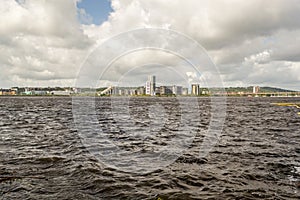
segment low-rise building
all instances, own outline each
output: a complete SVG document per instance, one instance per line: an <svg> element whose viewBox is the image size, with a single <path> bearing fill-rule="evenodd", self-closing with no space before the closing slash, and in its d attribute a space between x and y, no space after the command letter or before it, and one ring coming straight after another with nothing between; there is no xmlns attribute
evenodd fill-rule
<svg viewBox="0 0 300 200"><path fill-rule="evenodd" d="M0 89L0 95L1 95L5 96L3 95L7 96L16 95L17 94L16 90L8 89Z"/></svg>
<svg viewBox="0 0 300 200"><path fill-rule="evenodd" d="M47 95L47 91L41 90L35 90L30 92L32 93L30 94L35 95Z"/></svg>
<svg viewBox="0 0 300 200"><path fill-rule="evenodd" d="M145 87L139 87L137 90L137 95L145 95Z"/></svg>
<svg viewBox="0 0 300 200"><path fill-rule="evenodd" d="M68 96L72 93L69 91L51 91L50 93L51 95L64 96Z"/></svg>
<svg viewBox="0 0 300 200"><path fill-rule="evenodd" d="M188 94L188 88L182 88L182 95L187 96Z"/></svg>
<svg viewBox="0 0 300 200"><path fill-rule="evenodd" d="M172 91L174 95L182 95L182 86L178 86L174 85L172 88Z"/></svg>
<svg viewBox="0 0 300 200"><path fill-rule="evenodd" d="M172 95L173 93L172 88L173 90L172 86L160 86L160 95Z"/></svg>

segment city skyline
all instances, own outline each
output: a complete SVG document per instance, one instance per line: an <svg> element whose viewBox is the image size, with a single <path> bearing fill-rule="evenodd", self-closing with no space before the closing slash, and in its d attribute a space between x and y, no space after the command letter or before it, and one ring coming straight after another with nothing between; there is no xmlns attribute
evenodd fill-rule
<svg viewBox="0 0 300 200"><path fill-rule="evenodd" d="M291 91L278 88L263 87L257 86L231 88L214 88L204 87L199 83L189 83L187 88L181 85L175 84L169 85L161 84L157 84L157 80L159 81L159 77L157 79L156 75L147 75L147 80L145 76L145 85L126 86L118 84L119 85L112 85L103 87L93 88L67 87L45 87L47 88L39 87L13 87L9 89L5 88L6 89L0 88L0 96L28 95L41 96L46 96L53 95L60 96L83 95L108 96L205 96L216 95L239 96L300 96L300 91Z"/></svg>

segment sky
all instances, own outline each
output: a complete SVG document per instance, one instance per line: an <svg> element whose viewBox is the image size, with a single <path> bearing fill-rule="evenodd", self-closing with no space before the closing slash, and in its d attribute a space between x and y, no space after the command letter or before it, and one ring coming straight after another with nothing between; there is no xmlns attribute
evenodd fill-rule
<svg viewBox="0 0 300 200"><path fill-rule="evenodd" d="M278 87L300 91L300 4L298 0L253 0L249 1L231 0L162 0L58 0L0 0L0 71L0 88L7 88L15 86L75 86L81 70L88 65L92 71L88 71L93 77L93 71L98 72L108 68L105 63L97 62L88 62L93 58L107 58L111 52L107 51L95 56L94 52L103 47L103 43L110 41L111 49L120 49L124 48L115 42L114 35L126 35L131 31L143 28L156 28L174 31L189 38L201 45L216 67L218 71L224 86L248 86L253 85ZM140 84L146 81L148 75L155 74L162 84L187 84L198 81L202 84L213 78L213 69L201 68L199 75L194 75L188 62L167 51L152 51L148 49L132 51L113 60L107 73L100 78L99 85L107 86L121 81L134 82ZM179 49L185 49L185 53L191 53L188 59L195 60L200 56L192 50L188 44L179 41L174 46ZM145 35L140 38L132 38L132 45L136 42L140 44L149 37ZM171 44L160 44L165 48Z"/></svg>
<svg viewBox="0 0 300 200"><path fill-rule="evenodd" d="M113 11L112 10L111 5L109 0L82 0L77 3L78 12L82 14L78 16L80 17L78 18L81 24L94 24L99 25L108 20L109 13Z"/></svg>

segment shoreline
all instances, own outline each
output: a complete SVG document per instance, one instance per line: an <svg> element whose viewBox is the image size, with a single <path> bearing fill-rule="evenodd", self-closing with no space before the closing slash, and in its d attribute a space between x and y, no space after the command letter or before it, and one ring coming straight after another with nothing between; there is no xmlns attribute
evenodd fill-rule
<svg viewBox="0 0 300 200"><path fill-rule="evenodd" d="M87 95L0 95L0 98L13 97L27 97L31 98L46 97L50 97L48 98L55 97L86 97L105 98L125 98L123 97L130 98L204 98L217 97L236 98L250 98L248 99L257 98L300 98L300 96L251 96L231 95L215 95L207 96L209 95L203 96L188 96L190 95L182 96L105 96Z"/></svg>

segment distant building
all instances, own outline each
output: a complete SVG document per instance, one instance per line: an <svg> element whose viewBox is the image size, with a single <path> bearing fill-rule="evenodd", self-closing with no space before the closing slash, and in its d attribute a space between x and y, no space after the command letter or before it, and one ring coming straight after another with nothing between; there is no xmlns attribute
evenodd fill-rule
<svg viewBox="0 0 300 200"><path fill-rule="evenodd" d="M24 91L24 89L22 90L21 88L17 87L13 87L9 90L13 90L17 93L15 94L19 94Z"/></svg>
<svg viewBox="0 0 300 200"><path fill-rule="evenodd" d="M173 93L172 88L173 90L172 86L160 86L160 95L172 95Z"/></svg>
<svg viewBox="0 0 300 200"><path fill-rule="evenodd" d="M136 96L138 93L136 89L131 89L130 92L131 97L132 96Z"/></svg>
<svg viewBox="0 0 300 200"><path fill-rule="evenodd" d="M255 94L259 93L260 87L258 86L253 86L253 93Z"/></svg>
<svg viewBox="0 0 300 200"><path fill-rule="evenodd" d="M147 81L145 87L145 94L147 95L151 95L151 85L150 81Z"/></svg>
<svg viewBox="0 0 300 200"><path fill-rule="evenodd" d="M112 86L109 86L109 87L105 89L100 92L100 95L112 95L110 94L115 93L116 95L117 91L116 92L117 88Z"/></svg>
<svg viewBox="0 0 300 200"><path fill-rule="evenodd" d="M0 95L10 95L8 96L12 95L16 95L17 94L16 90L6 89L0 89Z"/></svg>
<svg viewBox="0 0 300 200"><path fill-rule="evenodd" d="M69 91L51 91L50 93L51 95L64 96L68 96L72 93Z"/></svg>
<svg viewBox="0 0 300 200"><path fill-rule="evenodd" d="M81 93L81 89L79 88L72 88L73 92L77 94L77 93Z"/></svg>
<svg viewBox="0 0 300 200"><path fill-rule="evenodd" d="M41 90L35 90L30 92L33 92L30 94L35 95L46 95L47 93L47 91Z"/></svg>
<svg viewBox="0 0 300 200"><path fill-rule="evenodd" d="M186 96L187 94L188 96L188 88L182 88L182 95Z"/></svg>
<svg viewBox="0 0 300 200"><path fill-rule="evenodd" d="M204 95L209 95L209 90L207 89L202 89L202 90L201 94Z"/></svg>
<svg viewBox="0 0 300 200"><path fill-rule="evenodd" d="M155 89L155 93L156 95L160 95L160 87L156 87Z"/></svg>
<svg viewBox="0 0 300 200"><path fill-rule="evenodd" d="M49 88L35 87L26 87L24 88L20 88L18 89L18 93L22 95L46 95L51 94L51 90L50 89L52 88L47 87ZM60 88L59 88L60 90L62 89ZM54 89L53 87L52 89Z"/></svg>
<svg viewBox="0 0 300 200"><path fill-rule="evenodd" d="M151 75L152 76L148 76L148 81L146 83L146 87L145 85L146 90L146 94L148 95L155 96L156 81L156 77Z"/></svg>
<svg viewBox="0 0 300 200"><path fill-rule="evenodd" d="M182 86L178 86L174 85L172 88L172 91L174 95L182 95Z"/></svg>
<svg viewBox="0 0 300 200"><path fill-rule="evenodd" d="M118 91L118 95L123 96L124 94L124 90L120 89Z"/></svg>
<svg viewBox="0 0 300 200"><path fill-rule="evenodd" d="M116 86L111 86L111 88L109 92L109 95L118 95L120 90L120 88Z"/></svg>
<svg viewBox="0 0 300 200"><path fill-rule="evenodd" d="M191 93L192 95L199 96L200 94L200 88L199 84L192 84Z"/></svg>
<svg viewBox="0 0 300 200"><path fill-rule="evenodd" d="M144 95L145 93L145 87L141 87L137 88L137 95Z"/></svg>

